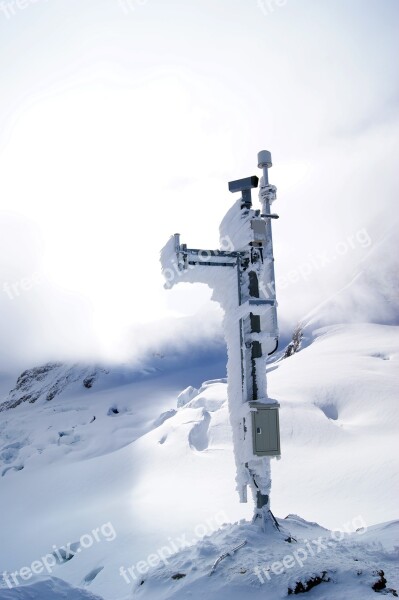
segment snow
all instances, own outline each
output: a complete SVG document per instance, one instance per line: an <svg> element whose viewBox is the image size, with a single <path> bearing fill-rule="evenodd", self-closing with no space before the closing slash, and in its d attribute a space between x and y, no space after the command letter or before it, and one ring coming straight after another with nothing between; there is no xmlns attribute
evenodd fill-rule
<svg viewBox="0 0 399 600"><path fill-rule="evenodd" d="M280 532L273 531L266 537L254 524L242 523L225 527L189 548L183 550L136 583L135 596L144 600L182 600L188 598L205 598L215 600L226 597L232 600L251 598L256 600L285 598L289 595L312 589L310 597L337 600L361 598L375 599L375 592L372 586L385 578L385 593L392 595L399 582L399 570L397 564L398 549L392 542L399 535L399 520L367 529L361 519L352 519L344 532L330 531L291 514L285 520L279 520ZM216 563L224 555L224 560Z"/></svg>
<svg viewBox="0 0 399 600"><path fill-rule="evenodd" d="M56 598L60 600L102 600L99 596L93 594L89 591L71 586L64 581L54 577L50 579L30 585L9 590L0 590L0 596L1 600L23 600L27 598L30 600L52 600Z"/></svg>
<svg viewBox="0 0 399 600"><path fill-rule="evenodd" d="M9 591L4 582L0 592L1 599L39 590L44 596L43 578L54 577L108 600L130 599L135 580L126 583L119 570L139 563L161 548L185 535L188 541L198 541L197 529L211 533L221 522L232 523L251 518L251 506L239 504L234 489L235 468L227 403L226 379L209 381L200 387L196 381L211 371L211 364L174 371L157 371L138 377L137 372L112 368L89 389L75 381L49 402L43 398L2 412L0 426L0 472L7 471L0 479L0 528L1 534L0 573L13 572L72 542L110 522L117 535L111 542L104 537L68 561L55 566L51 573L38 575L26 582L30 588L19 587ZM371 324L334 325L314 331L306 329L307 347L289 358L270 364L268 376L269 392L281 403L282 459L274 464L272 510L278 516L294 514L337 530L360 516L368 526L397 519L398 476L397 449L399 339L397 326ZM323 583L311 592L315 597L340 597L360 598L369 593L375 567L389 573L385 551L379 547L381 535L396 539L392 527L378 529L370 542L375 551L359 549L359 561L363 556L370 563L361 588L354 587L352 570L346 576L338 555L319 567L338 568L336 595ZM209 547L206 570L213 564L215 556L242 539L235 525L236 534ZM186 404L177 409L178 393L191 382L199 392ZM245 579L227 592L238 597L256 593ZM387 587L396 586L389 575ZM229 561L220 563L223 574ZM109 413L110 407L118 408L118 414ZM237 551L237 559L242 556L245 549ZM295 536L296 529L291 524L290 533ZM91 581L89 576L103 567ZM181 587L183 579L172 583Z"/></svg>
<svg viewBox="0 0 399 600"><path fill-rule="evenodd" d="M241 210L242 198L236 200L229 210L227 212L220 225L220 233L221 239L228 240L230 250L235 249L244 249L254 238L254 233L251 227L250 217L254 216L254 211L245 211Z"/></svg>
<svg viewBox="0 0 399 600"><path fill-rule="evenodd" d="M399 335L397 327L372 324L354 324L327 327L313 333L314 342L302 351L275 365L270 377L270 389L282 405L281 420L283 443L283 459L275 470L273 481L274 487L274 501L283 513L296 512L302 516L337 527L347 518L349 512L360 512L370 525L397 517L397 498L399 490L399 480L397 472L397 458L398 453L397 432L398 407L395 398L399 383L398 360ZM295 507L288 501L292 489L296 490ZM307 508L311 488L313 498L312 509ZM297 471L288 467L293 460L297 465ZM336 500L332 511L331 501L325 501L330 496Z"/></svg>
<svg viewBox="0 0 399 600"><path fill-rule="evenodd" d="M178 395L177 400L177 407L180 408L187 404L193 398L197 395L198 395L198 390L192 386L189 386L186 388Z"/></svg>

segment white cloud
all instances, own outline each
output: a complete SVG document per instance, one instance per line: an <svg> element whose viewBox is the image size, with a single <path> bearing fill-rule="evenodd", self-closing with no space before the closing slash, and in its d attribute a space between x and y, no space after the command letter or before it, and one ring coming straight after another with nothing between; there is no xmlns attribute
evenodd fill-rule
<svg viewBox="0 0 399 600"><path fill-rule="evenodd" d="M38 3L0 25L7 54L0 107L1 210L17 216L2 222L0 273L3 335L2 352L10 362L41 360L44 356L100 353L120 358L130 351L129 330L170 318L171 326L152 327L152 338L173 334L174 317L199 311L211 330L220 317L211 308L208 291L196 287L172 293L163 290L157 253L171 233L178 231L192 247L215 247L218 241L218 224L233 200L226 181L256 173L256 152L269 147L275 161L269 177L278 187L277 211L281 217L274 225L276 272L280 279L304 268L305 263L335 249L365 227L375 244L383 235L396 210L396 167L398 122L395 92L398 78L392 57L398 51L393 22L396 4L389 2L377 10L373 3L337 4L334 9L313 1L299 5L291 1L265 17L256 5L206 2L183 6L173 0L165 5L152 0L127 16L108 2L86 3L84 8L64 0L54 5ZM280 323L288 329L302 315L349 281L367 250L359 242L345 254L278 290ZM44 280L10 301L3 284L33 278L38 271Z"/></svg>

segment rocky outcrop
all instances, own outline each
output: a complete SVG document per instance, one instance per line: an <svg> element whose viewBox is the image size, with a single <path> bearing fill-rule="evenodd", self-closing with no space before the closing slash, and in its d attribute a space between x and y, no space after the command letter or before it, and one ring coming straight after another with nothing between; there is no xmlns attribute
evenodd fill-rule
<svg viewBox="0 0 399 600"><path fill-rule="evenodd" d="M50 401L67 387L72 384L79 384L81 382L82 387L89 389L93 386L101 373L108 374L105 369L97 366L79 365L69 365L58 362L50 362L43 365L24 371L18 378L15 386L9 393L7 398L0 405L0 412L5 410L14 408L25 402L34 403L41 399L46 401Z"/></svg>

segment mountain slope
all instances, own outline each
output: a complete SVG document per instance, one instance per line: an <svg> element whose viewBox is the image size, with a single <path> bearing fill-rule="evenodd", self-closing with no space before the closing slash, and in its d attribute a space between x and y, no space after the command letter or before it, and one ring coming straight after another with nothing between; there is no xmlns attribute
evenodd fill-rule
<svg viewBox="0 0 399 600"><path fill-rule="evenodd" d="M33 404L26 402L2 412L0 458L0 530L3 536L0 571L15 572L70 542L76 550L70 560L57 561L53 568L19 583L29 584L51 575L110 600L128 599L136 582L132 577L126 582L120 570L137 564L167 545L180 549L179 538L193 542L219 528L222 521L230 523L252 516L252 505L240 505L234 489L234 466L224 380L213 381L180 397L177 409L177 397L181 387L197 383L199 375L209 371L207 365L139 378L111 371L102 375L108 383L87 389L79 382L66 387L49 402L42 396ZM394 519L397 515L398 478L396 437L399 341L397 326L360 324L331 326L311 333L312 343L289 358L269 365L269 394L281 402L282 460L272 462L272 509L277 516L293 513L331 528L341 528L359 516L368 526ZM0 599L22 588L8 591L6 580L0 581ZM92 545L85 549L81 541L91 535ZM98 541L93 539L95 529L106 532Z"/></svg>

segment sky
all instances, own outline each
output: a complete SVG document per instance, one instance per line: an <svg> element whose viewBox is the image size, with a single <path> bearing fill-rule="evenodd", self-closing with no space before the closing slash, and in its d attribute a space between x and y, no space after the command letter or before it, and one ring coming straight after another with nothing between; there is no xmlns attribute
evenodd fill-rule
<svg viewBox="0 0 399 600"><path fill-rule="evenodd" d="M269 149L274 157L269 181L278 187L278 198L274 208L281 218L273 223L280 328L286 335L307 312L343 288L366 262L378 260L373 270L381 269L395 252L392 233L396 217L399 106L398 35L399 5L397 0L168 0L0 0L0 371L52 360L101 358L120 361L151 348L187 337L204 341L220 333L221 314L206 286L183 284L169 291L163 289L158 253L171 234L179 232L190 247L218 247L218 225L235 198L228 192L227 181L259 173L256 158L258 150ZM372 320L375 307L367 308ZM385 252L374 252L382 243Z"/></svg>

